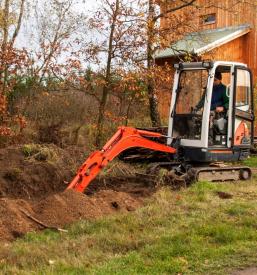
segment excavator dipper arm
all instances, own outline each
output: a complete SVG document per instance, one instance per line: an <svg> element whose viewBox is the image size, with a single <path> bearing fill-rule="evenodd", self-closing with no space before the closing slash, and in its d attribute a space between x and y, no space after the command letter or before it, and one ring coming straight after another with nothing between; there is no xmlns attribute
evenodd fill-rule
<svg viewBox="0 0 257 275"><path fill-rule="evenodd" d="M172 154L176 154L176 149L157 142L155 142L146 138L160 138L164 136L159 133L136 129L137 128L125 127L124 126L119 128L117 132L113 136L105 145L102 150L93 152L80 168L76 176L69 185L67 189L73 189L82 193L90 183L99 173L105 166L123 151L129 148L136 147L141 147L158 151L166 152Z"/></svg>

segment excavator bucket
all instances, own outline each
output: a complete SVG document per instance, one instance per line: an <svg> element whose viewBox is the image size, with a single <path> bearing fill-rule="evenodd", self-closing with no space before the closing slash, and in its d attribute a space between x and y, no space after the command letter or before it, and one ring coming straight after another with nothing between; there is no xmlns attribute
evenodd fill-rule
<svg viewBox="0 0 257 275"><path fill-rule="evenodd" d="M135 128L122 126L118 130L108 142L104 146L101 150L93 152L89 157L78 170L77 174L73 180L72 180L67 189L73 189L82 193L90 183L100 172L106 165L122 152L130 148L137 147L145 148L153 150L158 151L174 154L176 153L176 149L166 145L151 140L148 138L161 138L166 137L159 133L149 131L141 130Z"/></svg>

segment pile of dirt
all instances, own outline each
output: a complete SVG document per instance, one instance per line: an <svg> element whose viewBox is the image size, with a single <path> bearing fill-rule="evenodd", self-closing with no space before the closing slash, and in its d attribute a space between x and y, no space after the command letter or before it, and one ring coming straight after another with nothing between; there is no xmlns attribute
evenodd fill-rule
<svg viewBox="0 0 257 275"><path fill-rule="evenodd" d="M59 227L72 222L83 219L94 219L106 214L114 213L120 211L130 211L135 209L140 206L141 202L133 198L128 194L120 192L110 191L101 191L96 194L92 197L90 197L72 190L69 190L62 193L55 195L49 197L43 200L36 204L33 208L37 218L40 219L50 225Z"/></svg>
<svg viewBox="0 0 257 275"><path fill-rule="evenodd" d="M0 199L0 240L12 240L18 237L22 237L25 233L34 230L39 229L39 225L34 223L26 218L21 210L27 211L28 212L32 212L31 205L27 202L23 200Z"/></svg>
<svg viewBox="0 0 257 275"><path fill-rule="evenodd" d="M10 147L12 148L0 149L0 198L7 198L33 199L47 196L47 195L63 191L66 187L64 183L72 178L72 172L66 167L62 165L61 158L55 162L47 161L37 160L32 157L26 157L21 147Z"/></svg>
<svg viewBox="0 0 257 275"><path fill-rule="evenodd" d="M142 200L133 198L129 194L110 190L106 191L101 191L97 193L92 197L77 192L72 190L69 190L61 193L49 196L37 202L30 202L23 200L0 199L0 240L9 240L9 241L22 236L27 232L42 229L48 227L52 228L53 227L59 228L76 221L84 219L95 219L107 214L113 214L119 212L125 212L132 211L142 205ZM44 225L43 227L40 223Z"/></svg>
<svg viewBox="0 0 257 275"><path fill-rule="evenodd" d="M75 166L77 169L85 158L82 153L70 148L62 149L54 145L29 145L24 147L12 147L0 149L0 241L13 240L18 237L22 236L27 232L48 228L61 228L73 222L84 219L95 219L102 216L119 212L123 212L132 211L142 205L144 197L151 195L155 190L154 186L136 178L127 181L117 175L113 177L98 177L87 189L86 195L71 190L65 191L67 184L73 177L75 170ZM128 169L123 167L122 171Z"/></svg>

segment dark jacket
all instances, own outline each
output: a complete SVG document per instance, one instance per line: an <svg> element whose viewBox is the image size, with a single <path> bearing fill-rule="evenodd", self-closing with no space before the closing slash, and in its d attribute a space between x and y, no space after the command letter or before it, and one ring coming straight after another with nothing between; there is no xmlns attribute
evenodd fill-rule
<svg viewBox="0 0 257 275"><path fill-rule="evenodd" d="M229 106L229 98L226 94L226 86L221 83L218 85L213 86L212 98L211 103L211 110L215 110L217 106L218 107L223 107L227 110ZM197 109L201 109L204 105L205 95L207 93L204 93L200 101L199 102L196 106Z"/></svg>

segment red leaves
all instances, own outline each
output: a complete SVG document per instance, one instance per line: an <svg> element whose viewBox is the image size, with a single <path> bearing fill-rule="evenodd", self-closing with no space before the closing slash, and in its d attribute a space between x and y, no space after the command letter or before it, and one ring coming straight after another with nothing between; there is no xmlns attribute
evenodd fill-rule
<svg viewBox="0 0 257 275"><path fill-rule="evenodd" d="M13 90L19 78L23 73L29 64L28 54L25 49L20 50L13 48L11 42L6 44L2 45L2 50L0 54L0 75L1 79L0 86L0 114L1 118L0 127L0 136L11 136L15 134L10 127L13 123L17 124L18 122L20 131L27 125L24 118L20 116L12 117L10 115L7 111L7 105L8 103L7 98L12 95Z"/></svg>
<svg viewBox="0 0 257 275"><path fill-rule="evenodd" d="M0 136L10 136L14 133L12 131L9 127L0 126Z"/></svg>
<svg viewBox="0 0 257 275"><path fill-rule="evenodd" d="M0 114L2 117L5 113L6 114L7 107L7 103L6 96L5 96L1 94L0 95Z"/></svg>

